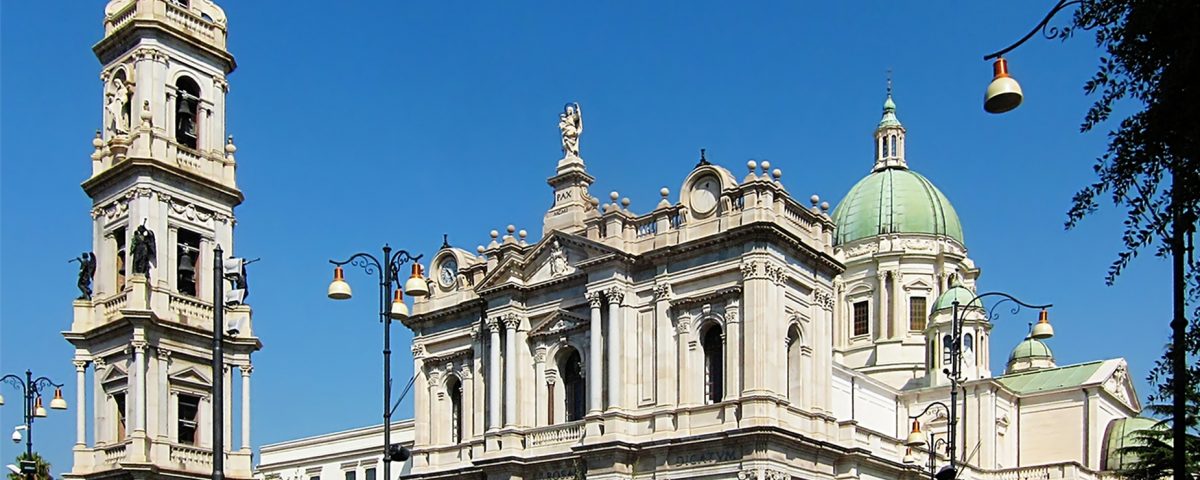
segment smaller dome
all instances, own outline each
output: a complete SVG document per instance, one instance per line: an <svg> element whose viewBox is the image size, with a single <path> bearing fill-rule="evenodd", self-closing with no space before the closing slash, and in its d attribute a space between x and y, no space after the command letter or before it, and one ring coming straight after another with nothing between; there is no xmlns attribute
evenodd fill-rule
<svg viewBox="0 0 1200 480"><path fill-rule="evenodd" d="M1117 470L1130 467L1136 460L1136 455L1129 453L1122 454L1119 450L1124 447L1144 445L1145 442L1136 435L1137 431L1150 429L1159 423L1155 420L1143 417L1116 418L1110 422L1105 433L1105 440L1101 466L1102 470ZM1169 444L1171 440L1169 437L1162 439Z"/></svg>
<svg viewBox="0 0 1200 480"><path fill-rule="evenodd" d="M966 302L971 301L971 307L982 308L982 303L976 296L974 292L960 285L954 285L938 297L933 307L934 312L945 309L949 309L953 307L953 302L958 301L961 309L967 307Z"/></svg>
<svg viewBox="0 0 1200 480"><path fill-rule="evenodd" d="M1042 359L1053 359L1053 354L1047 345L1040 340L1029 337L1022 341L1011 352L1008 360L1010 364L1015 361L1021 360Z"/></svg>

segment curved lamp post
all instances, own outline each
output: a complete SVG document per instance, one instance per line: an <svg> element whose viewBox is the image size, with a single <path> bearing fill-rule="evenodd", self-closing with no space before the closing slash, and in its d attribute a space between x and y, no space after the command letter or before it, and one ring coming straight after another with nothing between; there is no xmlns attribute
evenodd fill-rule
<svg viewBox="0 0 1200 480"><path fill-rule="evenodd" d="M7 383L22 391L24 424L16 428L12 436L14 443L19 443L21 439L21 431L25 430L26 450L26 460L21 462L21 473L25 474L26 478L33 479L36 472L36 465L33 461L32 436L32 427L36 418L44 418L49 414L43 405L42 392L50 387L54 387L54 396L50 403L50 409L63 410L68 408L67 403L62 395L62 385L54 382L46 377L33 378L31 371L27 370L24 379L16 375L10 374L0 378L0 382ZM0 405L4 404L4 397L0 394Z"/></svg>
<svg viewBox="0 0 1200 480"><path fill-rule="evenodd" d="M983 309L981 299L989 297L1001 297L1000 301L993 305L986 318L990 323L998 318L998 313L992 313L998 306L1010 301L1017 305L1010 312L1016 314L1022 307L1041 310L1039 316L1039 322L1032 327L1030 336L1038 340L1053 337L1053 328L1049 323L1047 310L1052 304L1039 305L1027 304L1009 294L1001 292L988 292L977 295L966 303L966 307L960 309L960 303L956 298L952 303L951 334L949 367L943 370L950 382L950 402L948 406L941 402L931 402L920 414L908 417L913 420L913 429L905 440L905 445L910 448L928 447L930 451L930 479L947 480L956 478L958 470L956 457L957 435L957 399L959 386L964 380L961 375L963 317L969 308ZM924 433L920 429L919 417L924 415L934 406L944 408L948 413L946 448L949 464L935 473L933 467L933 451L937 444L929 444Z"/></svg>
<svg viewBox="0 0 1200 480"><path fill-rule="evenodd" d="M1009 74L1007 60L1002 56L1023 44L1040 30L1046 39L1064 39L1071 36L1073 30L1069 27L1049 27L1049 21L1060 11L1069 6L1081 3L1081 0L1060 0L1040 22L1029 32L1015 43L1001 50L983 56L984 61L993 61L993 79L987 88L984 100L984 110L990 113L997 114L1010 111L1018 107L1023 99L1023 94L1017 81Z"/></svg>
<svg viewBox="0 0 1200 480"><path fill-rule="evenodd" d="M395 409L391 406L390 347L390 330L391 320L400 320L408 317L409 311L403 297L405 290L412 297L422 297L428 295L428 284L420 264L421 255L414 256L402 249L393 253L391 247L385 244L381 257L377 258L368 253L360 252L343 261L329 260L334 266L334 277L328 288L328 297L335 300L344 300L352 298L352 289L345 280L342 266L349 265L362 268L367 275L378 274L379 284L379 309L380 321L383 325L383 420L384 424L383 459L383 479L391 480L390 461L406 461L410 452L399 445L392 445L390 441L391 416ZM400 267L407 262L412 262L411 276L402 283L399 275Z"/></svg>

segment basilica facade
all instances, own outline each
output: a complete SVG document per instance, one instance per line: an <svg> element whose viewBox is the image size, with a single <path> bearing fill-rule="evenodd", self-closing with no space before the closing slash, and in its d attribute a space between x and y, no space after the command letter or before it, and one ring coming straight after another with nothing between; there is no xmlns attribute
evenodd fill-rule
<svg viewBox="0 0 1200 480"><path fill-rule="evenodd" d="M445 245L432 256L429 298L419 299L404 324L413 331L415 419L392 427L413 452L400 473L406 478L627 479L631 478L862 479L922 478L948 463L952 450L962 478L999 479L1103 478L1122 461L1116 454L1141 409L1122 358L1058 367L1047 342L1050 311L1023 310L1037 328L1009 353L1005 372L991 372L990 317L977 293L980 270L968 255L963 226L949 200L926 178L909 167L905 130L890 91L872 139L874 158L864 159L865 176L832 208L817 197L795 197L769 162L749 162L738 173L702 158L683 178L676 197L667 187L653 211L635 214L615 192L604 202L588 190L594 180L578 148L583 112L570 104L559 117L564 153L548 180L553 199L538 240L511 227L472 251ZM376 477L381 427L263 446L259 474L266 478L295 479ZM949 449L951 418L957 419L954 449ZM915 429L926 442L919 445L905 441ZM950 410L951 387L960 390Z"/></svg>

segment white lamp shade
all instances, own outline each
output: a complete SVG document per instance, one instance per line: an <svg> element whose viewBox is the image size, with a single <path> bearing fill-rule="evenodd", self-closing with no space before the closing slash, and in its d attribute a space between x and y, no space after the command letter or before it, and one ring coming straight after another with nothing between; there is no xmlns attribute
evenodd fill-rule
<svg viewBox="0 0 1200 480"><path fill-rule="evenodd" d="M61 388L56 388L54 397L50 403L50 408L58 410L64 410L68 408L67 402L63 399Z"/></svg>
<svg viewBox="0 0 1200 480"><path fill-rule="evenodd" d="M401 320L407 318L409 315L409 311L403 299L403 291L397 288L389 313L390 318L396 320Z"/></svg>
<svg viewBox="0 0 1200 480"><path fill-rule="evenodd" d="M328 297L335 300L343 300L351 298L352 294L350 285L344 280L344 274L341 267L335 267L334 278L328 288Z"/></svg>
<svg viewBox="0 0 1200 480"><path fill-rule="evenodd" d="M1053 328L1048 321L1048 313L1045 309L1040 312L1038 323L1033 326L1031 333L1031 337L1041 340L1053 337Z"/></svg>
<svg viewBox="0 0 1200 480"><path fill-rule="evenodd" d="M1008 74L1006 59L1001 58L994 63L994 77L986 90L984 106L985 111L995 114L1011 111L1019 106L1023 99L1023 94L1017 81Z"/></svg>
<svg viewBox="0 0 1200 480"><path fill-rule="evenodd" d="M914 448L924 446L926 443L926 435L920 430L918 421L914 420L912 430L906 439L905 444L907 447Z"/></svg>
<svg viewBox="0 0 1200 480"><path fill-rule="evenodd" d="M22 440L22 436L20 432L20 430L14 430L14 431L11 438L14 443L20 443Z"/></svg>
<svg viewBox="0 0 1200 480"><path fill-rule="evenodd" d="M3 406L5 403L3 395L0 395L0 406Z"/></svg>
<svg viewBox="0 0 1200 480"><path fill-rule="evenodd" d="M422 297L429 294L427 283L422 274L422 269L420 264L413 264L411 276L405 283L403 288L409 296L418 297Z"/></svg>

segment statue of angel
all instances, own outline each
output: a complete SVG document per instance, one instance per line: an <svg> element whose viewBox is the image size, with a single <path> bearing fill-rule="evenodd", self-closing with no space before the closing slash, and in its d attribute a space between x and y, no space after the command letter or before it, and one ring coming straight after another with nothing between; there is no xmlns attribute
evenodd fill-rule
<svg viewBox="0 0 1200 480"><path fill-rule="evenodd" d="M564 110L560 115L559 127L562 135L562 149L565 156L572 157L579 157L579 137L583 130L581 108L578 103L569 103L564 106Z"/></svg>
<svg viewBox="0 0 1200 480"><path fill-rule="evenodd" d="M113 80L112 87L113 91L108 94L108 102L106 106L109 116L109 130L113 135L129 133L129 115L127 107L129 99L129 91L123 80L118 78Z"/></svg>
<svg viewBox="0 0 1200 480"><path fill-rule="evenodd" d="M83 252L78 258L69 260L69 262L79 262L80 265L77 283L77 287L81 293L79 300L90 300L93 292L91 286L96 269L96 258L93 252Z"/></svg>
<svg viewBox="0 0 1200 480"><path fill-rule="evenodd" d="M149 279L150 267L153 258L156 254L156 243L154 233L143 224L136 229L134 233L132 242L133 270L133 274L144 274Z"/></svg>

